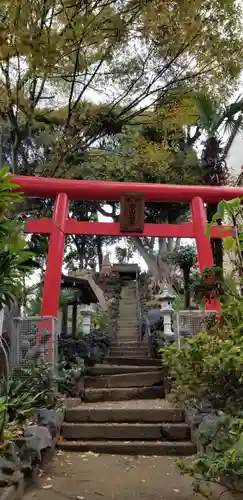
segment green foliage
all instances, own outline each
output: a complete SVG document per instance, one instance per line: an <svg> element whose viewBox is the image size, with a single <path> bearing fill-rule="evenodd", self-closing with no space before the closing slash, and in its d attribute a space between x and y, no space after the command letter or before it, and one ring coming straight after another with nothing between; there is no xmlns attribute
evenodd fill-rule
<svg viewBox="0 0 243 500"><path fill-rule="evenodd" d="M210 266L212 267L205 268L198 280L194 283L193 287L194 293L198 302L205 303L205 299L217 298L221 297L224 292L224 282L222 273L222 269L216 266Z"/></svg>
<svg viewBox="0 0 243 500"><path fill-rule="evenodd" d="M210 487L214 484L220 484L220 479L223 479L228 489L234 492L242 492L243 445L243 416L241 412L239 415L233 417L229 414L224 414L216 420L216 424L210 428L204 427L199 434L200 439L206 443L205 450L196 457L190 464L183 462L179 462L180 470L184 473L191 475L193 479L193 487L195 492L200 492L209 498L212 494Z"/></svg>
<svg viewBox="0 0 243 500"><path fill-rule="evenodd" d="M197 107L199 114L199 120L206 134L206 138L204 142L200 164L201 168L202 182L206 185L214 185L218 186L227 184L229 180L229 173L226 160L231 147L239 131L242 130L243 116L243 101L242 97L238 98L235 102L225 106L225 103L215 102L210 96L201 94L197 96L196 101ZM216 238L212 238L211 243L214 261L217 266L223 268L223 248L222 241ZM207 205L207 219L210 224L216 210L216 205L211 203ZM220 226L222 221L221 217L213 219ZM228 140L224 141L224 135L226 131L227 139Z"/></svg>
<svg viewBox="0 0 243 500"><path fill-rule="evenodd" d="M162 361L171 369L172 388L171 397L178 403L188 404L191 403L200 406L200 402L206 401L215 408L219 408L228 409L232 412L241 407L243 399L243 386L242 382L243 362L243 338L237 333L226 334L218 329L218 335L214 335L206 333L201 333L190 339L185 340L183 347L169 346L162 350Z"/></svg>
<svg viewBox="0 0 243 500"><path fill-rule="evenodd" d="M132 246L128 247L129 246L123 247L117 246L115 247L116 257L117 259L120 264L127 263L128 263L131 258L133 257L134 251L133 247Z"/></svg>
<svg viewBox="0 0 243 500"><path fill-rule="evenodd" d="M233 228L231 236L224 237L224 230L222 227L222 234L224 238L224 247L225 251L229 254L231 261L233 265L233 270L236 270L238 274L240 280L239 285L243 277L243 243L242 220L243 213L242 204L243 198L236 198L229 201L222 200L218 205L216 213L213 215L212 220L207 227L207 234L209 238L210 236L213 225L219 223L223 220Z"/></svg>
<svg viewBox="0 0 243 500"><path fill-rule="evenodd" d="M22 235L22 226L14 219L10 220L9 217L14 209L16 203L22 202L22 196L18 193L12 190L17 187L12 181L6 168L0 171L0 309L5 305L11 305L12 301L20 298L23 292L23 280L25 276L31 269L31 258L32 254L28 251L26 243Z"/></svg>
<svg viewBox="0 0 243 500"><path fill-rule="evenodd" d="M14 370L10 377L9 382L8 394L1 397L1 403L7 410L7 422L22 422L33 416L37 410L43 407L52 408L60 403L59 397L57 393L57 381L52 366L48 363L42 362L36 366L32 363L26 365L26 364Z"/></svg>
<svg viewBox="0 0 243 500"><path fill-rule="evenodd" d="M130 1L126 2L108 1L97 1L95 5L89 0L84 3L70 4L53 0L29 2L25 0L5 0L1 3L0 38L0 61L2 66L0 111L2 116L1 133L1 161L9 164L14 172L44 175L87 177L86 161L97 154L94 145L99 148L99 142L111 137L119 137L128 123L146 126L155 110L153 104L158 101L160 109L158 115L153 118L153 128L156 133L156 122L164 123L163 141L154 141L154 136L148 135L146 142L140 144L143 168L146 175L146 168L155 172L163 161L171 182L174 176L170 168L172 148L178 152L174 166L177 172L182 171L181 165L192 165L197 159L191 147L193 141L191 135L183 133L183 129L198 122L193 101L190 96L195 94L195 88L202 91L206 89L218 96L221 92L223 102L229 90L233 93L242 65L241 6L234 0L223 2L214 1L209 7L208 0L196 1L188 0L184 7L177 1L169 1L166 5L155 0L148 2ZM102 101L99 105L86 101L91 92ZM57 104L60 100L65 104L57 110ZM106 171L109 177L109 156ZM165 115L169 124L167 131ZM139 47L139 51L134 51L134 46ZM188 64L188 60L193 60L194 64ZM117 155L114 161L120 163Z"/></svg>
<svg viewBox="0 0 243 500"><path fill-rule="evenodd" d="M57 379L58 385L58 389L61 394L64 394L70 397L79 397L82 395L80 394L81 390L80 385L82 384L83 378L85 371L85 367L83 359L77 359L77 363L74 364L68 367L67 369L66 362L60 363L59 362Z"/></svg>
<svg viewBox="0 0 243 500"><path fill-rule="evenodd" d="M178 265L181 269L186 268L190 269L196 264L197 260L197 254L196 249L194 245L186 245L180 247L172 252L171 258L174 263Z"/></svg>
<svg viewBox="0 0 243 500"><path fill-rule="evenodd" d="M105 311L99 310L97 310L92 316L92 326L95 331L98 330L103 334L106 330L109 324L109 319L108 315Z"/></svg>
<svg viewBox="0 0 243 500"><path fill-rule="evenodd" d="M175 264L179 266L182 271L183 275L184 295L184 308L187 309L190 307L191 290L190 283L190 274L192 267L196 264L197 260L197 255L196 251L195 246L189 245L185 245L187 246L182 246L178 248L174 249L170 256L170 260Z"/></svg>

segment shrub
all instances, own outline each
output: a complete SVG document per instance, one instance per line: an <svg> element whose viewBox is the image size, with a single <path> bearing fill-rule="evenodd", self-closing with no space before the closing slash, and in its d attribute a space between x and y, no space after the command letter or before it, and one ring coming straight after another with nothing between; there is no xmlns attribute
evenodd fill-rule
<svg viewBox="0 0 243 500"><path fill-rule="evenodd" d="M242 491L243 449L243 414L233 417L224 413L217 421L215 426L211 430L206 427L201 431L201 439L208 443L204 452L195 458L190 465L182 461L178 463L182 473L186 473L192 476L193 480L193 487L195 491L199 491L208 497L210 484L214 483L218 484L223 483L231 491ZM208 491L205 491L206 486Z"/></svg>
<svg viewBox="0 0 243 500"><path fill-rule="evenodd" d="M225 338L218 336L205 333L200 333L194 337L186 340L183 348L178 348L173 345L162 349L162 360L171 369L171 383L172 385L171 396L175 402L185 404L192 403L199 406L202 401L207 401L212 407L217 408L230 409L233 413L242 405L243 399L243 339L240 335L231 333L231 337Z"/></svg>
<svg viewBox="0 0 243 500"><path fill-rule="evenodd" d="M52 367L49 363L42 362L36 366L31 363L15 370L11 376L9 382L9 386L8 395L2 397L2 401L5 405L9 421L17 421L21 422L34 415L37 410L43 407L48 408L52 408L59 404L60 400L57 391L57 380Z"/></svg>

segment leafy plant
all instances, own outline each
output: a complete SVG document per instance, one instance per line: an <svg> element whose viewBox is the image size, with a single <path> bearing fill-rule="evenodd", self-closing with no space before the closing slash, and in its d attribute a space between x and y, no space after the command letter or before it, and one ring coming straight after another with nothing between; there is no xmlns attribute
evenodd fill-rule
<svg viewBox="0 0 243 500"><path fill-rule="evenodd" d="M233 417L229 414L223 414L216 419L215 424L211 427L204 426L199 433L199 437L207 444L203 453L196 457L190 465L182 461L178 463L182 473L191 475L193 479L193 487L195 492L201 492L207 497L211 494L210 487L214 484L221 484L222 480L228 490L236 492L242 492L243 444L243 415L241 414Z"/></svg>
<svg viewBox="0 0 243 500"><path fill-rule="evenodd" d="M52 408L59 404L60 399L57 393L57 378L54 373L53 368L49 363L42 362L36 366L32 363L26 365L13 371L9 383L9 389L8 398L5 396L2 397L2 403L6 404L8 417L8 421L23 421L32 416L36 410L42 408L40 407Z"/></svg>
<svg viewBox="0 0 243 500"><path fill-rule="evenodd" d="M241 282L243 278L243 240L242 221L243 211L242 204L243 198L239 197L228 201L223 200L219 203L217 208L217 212L213 215L212 220L207 226L207 233L209 237L212 231L213 226L218 223L224 220L233 228L232 235L228 236L224 238L224 249L231 254L231 260L239 274L240 280ZM224 230L222 227L222 236L224 236Z"/></svg>
<svg viewBox="0 0 243 500"><path fill-rule="evenodd" d="M23 233L21 224L15 219L10 220L11 212L14 210L16 203L20 203L23 199L20 193L14 191L13 189L18 187L13 182L9 174L8 169L1 169L0 172L0 309L5 305L9 305L16 299L21 297L23 289L23 279L25 275L31 269L32 259L31 261L32 253L27 250L27 246L22 234Z"/></svg>
<svg viewBox="0 0 243 500"><path fill-rule="evenodd" d="M197 281L193 284L193 288L195 296L198 302L204 303L206 299L211 299L221 297L224 292L224 282L222 273L222 269L216 266L210 266L212 267L205 268Z"/></svg>
<svg viewBox="0 0 243 500"><path fill-rule="evenodd" d="M100 330L103 334L107 328L109 323L109 319L107 314L106 312L101 310L97 310L93 315L92 320L92 328L96 331Z"/></svg>
<svg viewBox="0 0 243 500"><path fill-rule="evenodd" d="M170 259L179 266L182 271L183 275L184 287L184 308L187 309L190 307L191 290L190 287L190 273L192 268L197 261L197 256L195 247L191 245L185 245L187 246L182 246L172 252Z"/></svg>
<svg viewBox="0 0 243 500"><path fill-rule="evenodd" d="M85 365L83 359L77 359L77 363L67 366L65 362L60 363L58 367L58 389L61 394L64 394L70 397L80 397L83 385L83 379L85 371Z"/></svg>
<svg viewBox="0 0 243 500"><path fill-rule="evenodd" d="M242 377L243 369L243 337L233 331L226 334L219 330L219 335L214 335L206 333L201 333L190 339L186 340L182 348L179 348L174 345L166 347L162 351L162 361L171 369L171 379L172 385L171 398L178 403L187 404L194 404L200 406L201 401L206 401L214 408L230 409L232 413L241 407L243 400L243 381Z"/></svg>

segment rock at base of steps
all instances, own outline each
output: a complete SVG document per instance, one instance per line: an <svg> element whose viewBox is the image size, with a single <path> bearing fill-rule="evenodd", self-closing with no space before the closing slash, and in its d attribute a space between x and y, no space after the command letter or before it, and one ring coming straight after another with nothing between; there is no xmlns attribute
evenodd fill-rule
<svg viewBox="0 0 243 500"><path fill-rule="evenodd" d="M84 402L116 401L123 401L131 399L149 399L164 398L164 390L163 386L150 386L148 387L137 387L115 388L87 389L85 392Z"/></svg>
<svg viewBox="0 0 243 500"><path fill-rule="evenodd" d="M99 441L91 440L89 441L63 441L58 443L58 448L64 451L79 451L86 452L90 451L96 453L103 453L121 455L154 455L187 456L194 455L196 452L196 446L189 441L165 442L167 441L132 441L128 442L120 441Z"/></svg>

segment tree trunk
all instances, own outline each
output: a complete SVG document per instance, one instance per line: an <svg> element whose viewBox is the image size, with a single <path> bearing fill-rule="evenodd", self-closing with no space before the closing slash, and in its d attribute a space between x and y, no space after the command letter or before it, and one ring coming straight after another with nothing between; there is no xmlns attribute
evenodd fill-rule
<svg viewBox="0 0 243 500"><path fill-rule="evenodd" d="M167 249L168 253L171 253L173 250L173 245L174 239L172 238L168 238Z"/></svg>
<svg viewBox="0 0 243 500"><path fill-rule="evenodd" d="M61 329L63 334L67 335L68 331L68 306L69 305L65 304L62 309L62 322Z"/></svg>
<svg viewBox="0 0 243 500"><path fill-rule="evenodd" d="M147 265L149 270L152 274L158 280L162 278L162 273L156 261L156 258L150 255L147 250L146 250L139 237L132 236L131 239L134 245Z"/></svg>
<svg viewBox="0 0 243 500"><path fill-rule="evenodd" d="M159 242L158 240L159 246L159 255L161 255L167 251L167 243L166 238L158 238Z"/></svg>
<svg viewBox="0 0 243 500"><path fill-rule="evenodd" d="M223 269L223 243L222 239L219 238L215 239L212 238L210 241L213 255L214 264L222 269ZM213 216L217 211L217 204L208 204L207 207L207 221L211 223ZM221 220L218 224L218 225L222 225L222 224Z"/></svg>
<svg viewBox="0 0 243 500"><path fill-rule="evenodd" d="M74 302L72 306L72 337L75 338L76 338L77 330L77 302Z"/></svg>
<svg viewBox="0 0 243 500"><path fill-rule="evenodd" d="M191 297L190 290L190 268L186 267L183 267L182 271L183 271L184 289L184 307L185 309L189 309L190 307L190 301Z"/></svg>
<svg viewBox="0 0 243 500"><path fill-rule="evenodd" d="M148 267L149 270L154 278L158 280L165 280L169 281L169 284L174 292L176 292L175 291L172 284L170 274L170 268L168 264L161 259L160 260L160 265L158 265L158 261L156 257L152 256L146 249L141 241L139 237L131 237L131 239L134 245L146 263Z"/></svg>
<svg viewBox="0 0 243 500"><path fill-rule="evenodd" d="M101 237L97 236L96 241L97 251L98 259L99 269L100 271L102 266L103 260L102 243Z"/></svg>

